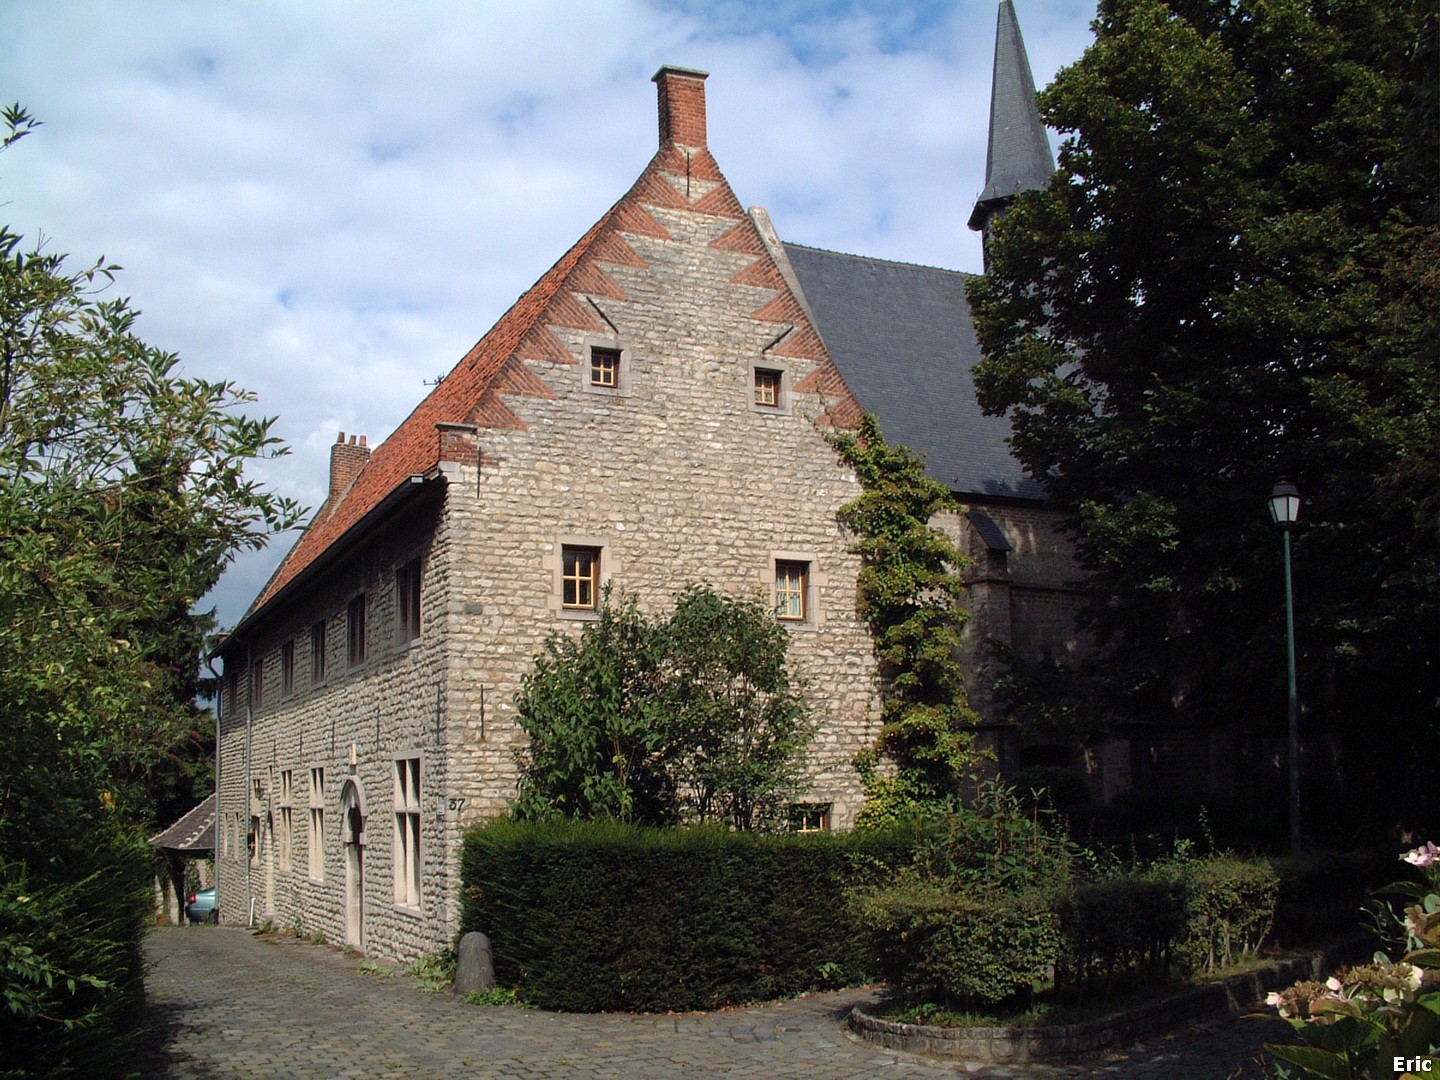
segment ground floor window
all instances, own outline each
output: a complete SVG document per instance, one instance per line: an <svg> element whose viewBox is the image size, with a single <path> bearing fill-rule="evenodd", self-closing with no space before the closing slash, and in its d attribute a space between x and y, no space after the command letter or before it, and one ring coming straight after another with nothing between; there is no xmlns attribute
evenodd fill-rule
<svg viewBox="0 0 1440 1080"><path fill-rule="evenodd" d="M399 905L414 908L419 908L421 876L420 827L421 819L420 774L420 757L400 757L394 761L394 817L395 821L394 842L395 901Z"/></svg>
<svg viewBox="0 0 1440 1080"><path fill-rule="evenodd" d="M308 876L314 881L324 881L324 856L323 847L324 825L324 801L325 769L321 767L310 768L308 857Z"/></svg>

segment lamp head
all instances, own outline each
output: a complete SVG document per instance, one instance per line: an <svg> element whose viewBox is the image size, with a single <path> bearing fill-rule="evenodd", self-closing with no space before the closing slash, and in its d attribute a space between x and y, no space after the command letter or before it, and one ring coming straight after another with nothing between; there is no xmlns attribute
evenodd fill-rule
<svg viewBox="0 0 1440 1080"><path fill-rule="evenodd" d="M1269 500L1269 507L1272 520L1283 528L1289 528L1298 518L1301 501L1298 489L1289 480L1281 480L1274 488Z"/></svg>

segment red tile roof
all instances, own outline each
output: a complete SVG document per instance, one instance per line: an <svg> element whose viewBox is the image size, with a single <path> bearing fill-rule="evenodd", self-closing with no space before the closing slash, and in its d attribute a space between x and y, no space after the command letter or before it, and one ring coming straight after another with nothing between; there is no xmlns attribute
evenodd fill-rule
<svg viewBox="0 0 1440 1080"><path fill-rule="evenodd" d="M525 293L374 452L349 489L326 501L240 622L246 624L410 477L430 473L440 463L441 441L435 425L446 423L524 429L524 423L496 394L550 396L549 388L521 360L576 364L578 359L549 331L549 324L599 332L606 329L590 305L575 293L624 299L624 291L596 262L635 266L646 265L622 234L669 239L669 233L645 206L669 207L737 219L737 225L714 243L717 248L757 255L759 265L743 270L736 279L782 291L753 316L757 319L789 323L795 328L775 353L821 363L796 390L823 393L827 400L825 422L848 424L861 412L817 335L790 294L756 230L707 151L697 152L688 160L673 147L662 147L632 188L588 232ZM690 200L666 174L683 177L688 164L689 177L719 184L704 195Z"/></svg>

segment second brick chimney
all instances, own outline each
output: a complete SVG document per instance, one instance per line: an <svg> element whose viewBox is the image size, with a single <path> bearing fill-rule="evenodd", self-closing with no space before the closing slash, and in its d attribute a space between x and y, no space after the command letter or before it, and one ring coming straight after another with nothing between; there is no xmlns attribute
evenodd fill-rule
<svg viewBox="0 0 1440 1080"><path fill-rule="evenodd" d="M705 88L704 81L708 76L707 72L667 65L661 68L652 78L658 87L659 127L659 140L661 147L672 144L695 148L705 148L707 144Z"/></svg>
<svg viewBox="0 0 1440 1080"><path fill-rule="evenodd" d="M329 496L332 500L343 494L351 487L370 458L371 450L367 444L367 437L351 435L347 443L343 430L332 447L330 465Z"/></svg>

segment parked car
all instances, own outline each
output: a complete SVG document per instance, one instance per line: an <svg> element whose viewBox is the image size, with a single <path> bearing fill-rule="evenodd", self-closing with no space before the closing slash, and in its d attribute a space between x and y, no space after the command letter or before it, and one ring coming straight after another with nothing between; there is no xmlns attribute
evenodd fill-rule
<svg viewBox="0 0 1440 1080"><path fill-rule="evenodd" d="M218 914L216 889L213 887L190 894L185 910L187 920L192 924L207 922L218 923Z"/></svg>

